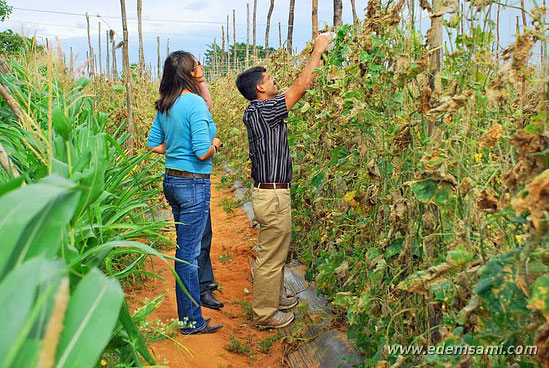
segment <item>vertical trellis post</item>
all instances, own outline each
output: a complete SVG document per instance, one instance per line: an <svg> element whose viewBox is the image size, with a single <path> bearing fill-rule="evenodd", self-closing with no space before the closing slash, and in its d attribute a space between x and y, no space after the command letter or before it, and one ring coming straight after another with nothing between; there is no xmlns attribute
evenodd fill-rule
<svg viewBox="0 0 549 368"><path fill-rule="evenodd" d="M312 39L316 38L318 34L318 0L312 0Z"/></svg>
<svg viewBox="0 0 549 368"><path fill-rule="evenodd" d="M290 0L289 13L288 24L287 45L287 49L290 54L292 54L293 28L294 17L295 5L295 0Z"/></svg>
<svg viewBox="0 0 549 368"><path fill-rule="evenodd" d="M270 0L270 5L267 16L267 21L265 35L265 56L266 58L269 54L269 39L270 27L271 19L274 8L274 1L276 0Z"/></svg>
<svg viewBox="0 0 549 368"><path fill-rule="evenodd" d="M106 78L110 78L111 77L110 72L110 53L109 36L109 32L107 29L106 34L105 40L106 48Z"/></svg>
<svg viewBox="0 0 549 368"><path fill-rule="evenodd" d="M224 73L225 67L225 34L224 27L223 25L221 26L222 30L222 45L221 64L221 69L222 73Z"/></svg>
<svg viewBox="0 0 549 368"><path fill-rule="evenodd" d="M112 50L112 71L113 79L117 79L118 77L117 65L116 54L116 49L115 34L114 30L111 29L109 33L111 42Z"/></svg>
<svg viewBox="0 0 549 368"><path fill-rule="evenodd" d="M101 35L101 22L98 22L98 57L99 71L99 75L103 75L102 62L102 54Z"/></svg>
<svg viewBox="0 0 549 368"><path fill-rule="evenodd" d="M246 58L245 63L247 69L249 66L249 52L250 32L250 14L249 3L247 3L247 30L246 49Z"/></svg>
<svg viewBox="0 0 549 368"><path fill-rule="evenodd" d="M253 40L252 55L253 53L254 62L254 64L257 58L256 39L256 34L257 22L256 24L257 16L257 0L254 0L253 19L252 31L253 37L252 35Z"/></svg>
<svg viewBox="0 0 549 368"><path fill-rule="evenodd" d="M282 47L282 37L281 26L281 22L278 22L278 27L279 43L279 49L283 48Z"/></svg>
<svg viewBox="0 0 549 368"><path fill-rule="evenodd" d="M230 72L231 68L231 61L230 46L230 42L229 23L229 15L227 15L227 38L227 72Z"/></svg>
<svg viewBox="0 0 549 368"><path fill-rule="evenodd" d="M334 27L341 27L342 25L342 0L333 0L333 23Z"/></svg>
<svg viewBox="0 0 549 368"><path fill-rule="evenodd" d="M93 63L93 52L91 40L89 16L87 12L85 15L86 16L87 26L87 33L89 49L88 57L89 61L89 66L90 64L89 71L90 77L94 78L93 77L94 71L95 69Z"/></svg>
<svg viewBox="0 0 549 368"><path fill-rule="evenodd" d="M233 61L234 69L236 70L238 69L237 60L237 51L236 32L236 20L235 9L233 9Z"/></svg>
<svg viewBox="0 0 549 368"><path fill-rule="evenodd" d="M160 36L157 36L157 77L159 81L161 78L161 65L160 46Z"/></svg>
<svg viewBox="0 0 549 368"><path fill-rule="evenodd" d="M123 55L123 66L126 91L127 115L127 129L129 136L128 142L129 154L131 157L134 153L134 127L132 105L131 73L129 59L129 39L127 25L126 11L125 0L120 0L122 17L123 37L123 45L122 49Z"/></svg>
<svg viewBox="0 0 549 368"><path fill-rule="evenodd" d="M214 38L214 52L213 69L213 73L216 77L218 73L217 64L217 48L216 39Z"/></svg>
<svg viewBox="0 0 549 368"><path fill-rule="evenodd" d="M141 70L144 71L145 67L144 49L143 44L143 39L142 18L142 0L137 0L137 6L138 28L139 50L139 65Z"/></svg>

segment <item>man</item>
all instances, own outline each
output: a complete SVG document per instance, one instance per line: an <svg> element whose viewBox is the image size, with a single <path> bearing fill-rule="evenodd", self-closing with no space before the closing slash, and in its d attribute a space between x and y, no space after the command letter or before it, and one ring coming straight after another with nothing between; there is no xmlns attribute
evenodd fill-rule
<svg viewBox="0 0 549 368"><path fill-rule="evenodd" d="M292 176L292 168L287 137L287 127L284 121L289 111L303 96L314 80L313 71L318 67L321 56L331 40L329 34L316 37L310 59L298 78L285 93L279 95L275 80L267 72L265 68L257 67L246 70L237 77L236 84L241 94L250 101L242 119L248 131L249 155L252 165L251 175L254 182L252 201L255 220L260 224L259 239L254 276L252 306L254 323L260 328L282 328L293 322L294 314L289 310L298 304L297 297L288 297L284 295L284 276L283 271L289 248L291 233L290 183Z"/></svg>

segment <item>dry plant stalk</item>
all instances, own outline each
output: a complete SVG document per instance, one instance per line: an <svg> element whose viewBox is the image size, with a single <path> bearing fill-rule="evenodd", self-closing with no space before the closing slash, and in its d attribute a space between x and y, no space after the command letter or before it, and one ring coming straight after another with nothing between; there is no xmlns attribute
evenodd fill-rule
<svg viewBox="0 0 549 368"><path fill-rule="evenodd" d="M53 311L48 323L43 340L44 344L40 353L38 364L38 368L49 368L54 366L58 343L60 338L63 327L63 322L69 299L69 279L65 276L61 281L60 285L54 299L54 306Z"/></svg>

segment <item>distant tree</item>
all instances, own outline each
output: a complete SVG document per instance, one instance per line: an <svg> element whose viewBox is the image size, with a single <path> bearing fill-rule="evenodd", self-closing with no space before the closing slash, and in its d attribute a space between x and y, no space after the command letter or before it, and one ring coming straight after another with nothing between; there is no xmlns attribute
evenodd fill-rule
<svg viewBox="0 0 549 368"><path fill-rule="evenodd" d="M9 6L5 0L0 0L0 21L2 21L2 22L6 20L12 12L12 6Z"/></svg>
<svg viewBox="0 0 549 368"><path fill-rule="evenodd" d="M207 49L204 55L205 57L205 65L206 71L213 67L214 63L214 55L217 55L217 65L222 66L222 50L220 46L216 44L210 44ZM246 57L246 42L238 42L236 45L236 59L239 65L245 65ZM266 53L264 47L256 44L256 51L258 55L258 58L264 58ZM229 53L234 54L234 45L230 45ZM269 53L272 53L276 51L276 48L269 47ZM214 49L216 50L214 53Z"/></svg>
<svg viewBox="0 0 549 368"><path fill-rule="evenodd" d="M7 54L13 54L21 52L30 47L34 43L35 45L35 39L25 37L18 34L14 32L10 29L0 32L0 54L6 55ZM0 23L6 20L12 12L12 6L9 6L5 0L0 0Z"/></svg>

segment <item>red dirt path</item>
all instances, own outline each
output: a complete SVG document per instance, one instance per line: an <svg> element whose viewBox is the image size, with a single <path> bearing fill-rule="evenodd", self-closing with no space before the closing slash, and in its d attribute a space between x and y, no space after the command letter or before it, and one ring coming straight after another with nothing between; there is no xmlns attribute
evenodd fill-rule
<svg viewBox="0 0 549 368"><path fill-rule="evenodd" d="M272 337L277 333L273 331L260 331L252 327L242 306L233 302L251 302L251 286L248 258L252 253L251 249L257 238L256 231L250 227L249 222L244 212L239 208L228 214L218 205L223 198L232 198L232 191L216 189L217 178L212 179L211 213L212 217L213 237L211 255L215 276L218 283L223 288L221 292L214 293L219 300L225 303L225 307L219 311L202 308L204 318L211 317L213 324L224 324L223 328L215 334L185 336L179 335L174 338L190 350L190 354L169 339L151 343L152 350L157 357L157 364L161 364L166 358L168 366L173 368L184 367L201 368L282 367L282 349L280 339L274 343L272 351L268 355L260 352L258 344L261 340ZM142 289L126 291L130 306L130 311L140 306L145 298L152 299L167 290L164 300L158 309L149 318L150 322L159 319L163 321L177 317L173 274L160 260L154 259L154 272L167 280L149 279ZM245 355L230 352L225 348L230 342L230 334L236 337L243 343L250 342L252 354ZM221 262L219 257L228 254L232 255L231 262ZM174 255L175 250L168 250L165 254ZM171 237L175 240L175 231L171 231ZM152 270L149 263L147 270ZM250 293L245 293L246 288Z"/></svg>

